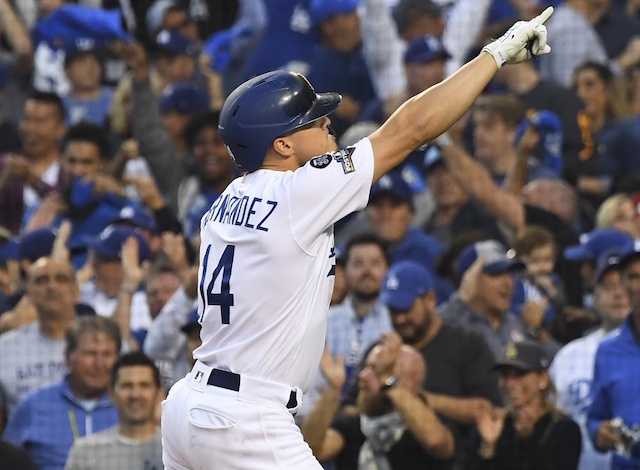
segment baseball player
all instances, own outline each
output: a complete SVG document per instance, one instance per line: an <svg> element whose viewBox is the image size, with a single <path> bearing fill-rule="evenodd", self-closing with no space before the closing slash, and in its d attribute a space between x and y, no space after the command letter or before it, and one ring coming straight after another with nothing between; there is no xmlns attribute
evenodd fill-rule
<svg viewBox="0 0 640 470"><path fill-rule="evenodd" d="M482 53L443 82L408 100L378 130L353 146L339 151L327 116L340 105L340 94L316 92L302 75L285 71L270 72L250 79L231 93L221 111L219 129L228 151L242 175L231 183L202 218L199 283L199 306L202 344L194 353L196 362L191 372L171 389L162 411L163 458L166 469L321 469L292 418L317 372L324 345L327 311L332 291L335 260L333 224L351 212L365 208L372 183L401 162L412 151L441 134L465 112L503 63L516 63L549 52L544 24L554 10L550 7L534 20L517 22L503 37L485 46Z"/></svg>

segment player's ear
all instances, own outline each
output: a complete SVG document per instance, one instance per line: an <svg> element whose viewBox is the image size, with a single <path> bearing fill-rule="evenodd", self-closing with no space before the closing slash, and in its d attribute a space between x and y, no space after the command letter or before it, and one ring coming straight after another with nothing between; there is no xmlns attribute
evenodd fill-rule
<svg viewBox="0 0 640 470"><path fill-rule="evenodd" d="M293 153L293 148L292 143L287 136L283 136L275 139L272 144L272 147L277 154L284 157L290 157Z"/></svg>

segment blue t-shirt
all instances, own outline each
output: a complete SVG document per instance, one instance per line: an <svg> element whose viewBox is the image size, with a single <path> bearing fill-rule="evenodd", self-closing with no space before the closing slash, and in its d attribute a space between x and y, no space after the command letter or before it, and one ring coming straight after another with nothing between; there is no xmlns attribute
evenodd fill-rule
<svg viewBox="0 0 640 470"><path fill-rule="evenodd" d="M87 121L101 127L106 123L113 96L113 90L108 87L103 87L99 96L92 100L84 100L75 98L70 95L63 97L63 101L65 110L65 121L66 125L73 125L83 121Z"/></svg>

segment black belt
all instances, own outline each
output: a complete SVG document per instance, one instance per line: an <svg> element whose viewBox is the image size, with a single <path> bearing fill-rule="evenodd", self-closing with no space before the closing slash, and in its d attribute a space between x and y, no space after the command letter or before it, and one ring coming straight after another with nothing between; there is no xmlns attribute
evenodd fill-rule
<svg viewBox="0 0 640 470"><path fill-rule="evenodd" d="M206 384L234 391L239 392L240 388L241 375L228 371L213 368ZM292 390L290 394L289 400L286 406L289 410L298 407L296 391Z"/></svg>

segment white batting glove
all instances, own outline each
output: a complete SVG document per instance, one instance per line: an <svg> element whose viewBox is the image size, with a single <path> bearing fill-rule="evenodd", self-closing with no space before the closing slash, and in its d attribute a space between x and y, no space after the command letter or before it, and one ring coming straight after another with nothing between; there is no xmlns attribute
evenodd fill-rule
<svg viewBox="0 0 640 470"><path fill-rule="evenodd" d="M513 64L522 62L535 56L549 53L552 49L547 43L547 31L544 25L554 11L553 7L549 7L541 13L541 14L529 21L517 21L504 35L485 46L482 51L491 54L500 68L506 63Z"/></svg>

